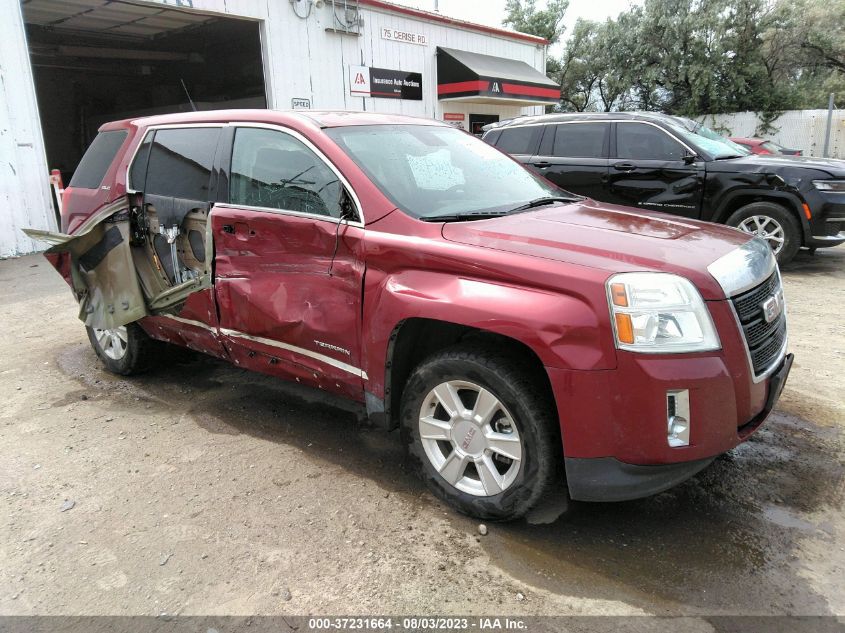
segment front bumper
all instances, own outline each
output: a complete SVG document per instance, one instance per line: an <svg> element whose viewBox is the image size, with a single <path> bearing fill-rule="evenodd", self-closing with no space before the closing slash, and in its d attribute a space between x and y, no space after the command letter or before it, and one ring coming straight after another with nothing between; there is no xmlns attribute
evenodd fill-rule
<svg viewBox="0 0 845 633"><path fill-rule="evenodd" d="M722 450L710 456L670 463L652 464L629 463L613 457L598 457L588 458L565 456L565 469L570 496L575 500L588 501L623 501L649 496L666 490L688 479L709 465ZM733 438L724 449L728 449L745 440L761 425L771 412L780 396L792 365L793 355L789 353L780 366L767 380L767 396L762 410L746 423L738 426L731 420ZM725 420L700 420L701 424L719 426ZM683 451L677 454L683 458Z"/></svg>
<svg viewBox="0 0 845 633"><path fill-rule="evenodd" d="M830 247L845 243L845 194L841 193L826 192L814 190L803 193L811 212L811 216L805 231L804 246L815 248Z"/></svg>
<svg viewBox="0 0 845 633"><path fill-rule="evenodd" d="M566 477L571 499L593 502L610 502L630 500L644 497L659 493L685 481L708 466L716 457L712 457L688 462L653 466L630 464L608 457L603 458L565 458Z"/></svg>

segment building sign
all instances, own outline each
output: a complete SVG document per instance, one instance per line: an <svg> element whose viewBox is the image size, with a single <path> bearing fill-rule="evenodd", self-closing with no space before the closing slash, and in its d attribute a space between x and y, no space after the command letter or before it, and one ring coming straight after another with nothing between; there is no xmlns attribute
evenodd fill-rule
<svg viewBox="0 0 845 633"><path fill-rule="evenodd" d="M304 98L291 98L291 108L295 110L302 109L311 109L311 103L310 99Z"/></svg>
<svg viewBox="0 0 845 633"><path fill-rule="evenodd" d="M350 66L350 94L354 96L388 98L412 100L422 100L422 74L417 72L409 72L361 66Z"/></svg>
<svg viewBox="0 0 845 633"><path fill-rule="evenodd" d="M443 114L444 121L464 121L467 116L463 113L454 113L447 112Z"/></svg>
<svg viewBox="0 0 845 633"><path fill-rule="evenodd" d="M397 30L386 27L381 28L381 35L382 39L420 45L426 46L428 42L427 37L423 34Z"/></svg>

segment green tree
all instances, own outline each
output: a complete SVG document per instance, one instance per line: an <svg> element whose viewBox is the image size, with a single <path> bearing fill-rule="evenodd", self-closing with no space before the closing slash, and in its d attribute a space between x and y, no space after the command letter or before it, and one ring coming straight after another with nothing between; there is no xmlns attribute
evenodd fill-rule
<svg viewBox="0 0 845 633"><path fill-rule="evenodd" d="M644 109L690 116L748 110L760 112L765 125L770 127L784 109L825 107L829 92L841 93L845 99L845 0L648 0L603 23L579 20L566 40L561 58L547 60L548 74L562 85L559 109L572 111ZM549 2L544 9L538 9L534 0L508 0L508 23L521 30L555 40L563 33L561 22L568 1Z"/></svg>
<svg viewBox="0 0 845 633"><path fill-rule="evenodd" d="M507 0L506 7L506 17L503 24L512 28L517 31L542 37L552 43L558 42L564 31L563 20L570 0L548 0L544 9L538 9L536 0Z"/></svg>

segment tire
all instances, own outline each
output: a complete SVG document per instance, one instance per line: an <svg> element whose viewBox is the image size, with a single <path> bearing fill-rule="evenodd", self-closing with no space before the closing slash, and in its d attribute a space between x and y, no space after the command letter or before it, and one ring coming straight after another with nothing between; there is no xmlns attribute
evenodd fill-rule
<svg viewBox="0 0 845 633"><path fill-rule="evenodd" d="M778 204L770 202L754 202L740 208L727 219L726 223L745 232L755 234L767 241L774 252L779 265L785 264L792 260L800 248L802 240L801 229L798 219L795 214Z"/></svg>
<svg viewBox="0 0 845 633"><path fill-rule="evenodd" d="M555 406L544 377L519 356L480 345L459 345L439 352L422 362L412 373L403 392L400 431L409 461L416 472L436 496L463 513L479 519L499 521L516 519L524 515L559 484L562 471L562 448ZM478 408L475 420L448 414L440 395L454 404L450 410L458 410L455 395L466 410ZM483 417L485 411L493 413Z"/></svg>
<svg viewBox="0 0 845 633"><path fill-rule="evenodd" d="M110 330L102 330L86 327L89 340L91 345L107 371L119 375L126 376L143 372L150 367L155 351L158 347L158 343L149 337L137 323L130 324Z"/></svg>

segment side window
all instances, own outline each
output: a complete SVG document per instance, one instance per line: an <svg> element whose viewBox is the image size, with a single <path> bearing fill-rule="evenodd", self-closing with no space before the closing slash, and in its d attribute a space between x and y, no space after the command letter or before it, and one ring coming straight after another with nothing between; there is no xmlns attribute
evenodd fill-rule
<svg viewBox="0 0 845 633"><path fill-rule="evenodd" d="M153 136L155 132L152 131L147 133L140 146L130 167L129 174L129 181L127 184L127 188L137 191L144 191L149 154Z"/></svg>
<svg viewBox="0 0 845 633"><path fill-rule="evenodd" d="M284 132L258 128L238 128L235 134L231 168L230 203L258 207L273 208L340 218L343 206L343 187L336 175L318 156L299 140Z"/></svg>
<svg viewBox="0 0 845 633"><path fill-rule="evenodd" d="M537 143L537 138L542 126L522 126L503 129L496 144L497 148L509 154L534 154Z"/></svg>
<svg viewBox="0 0 845 633"><path fill-rule="evenodd" d="M557 157L592 158L606 158L605 148L610 126L608 123L569 123L556 126L555 136L553 148L553 155Z"/></svg>
<svg viewBox="0 0 845 633"><path fill-rule="evenodd" d="M220 128L197 127L193 128L164 129L156 131L150 148L144 193L200 201L208 201L211 170Z"/></svg>
<svg viewBox="0 0 845 633"><path fill-rule="evenodd" d="M640 123L617 123L617 157L644 160L655 160L676 161L683 160L684 150L683 146L663 131L654 126Z"/></svg>
<svg viewBox="0 0 845 633"><path fill-rule="evenodd" d="M123 130L100 132L86 151L75 172L69 184L70 187L98 189L109 167L127 136L127 131Z"/></svg>

